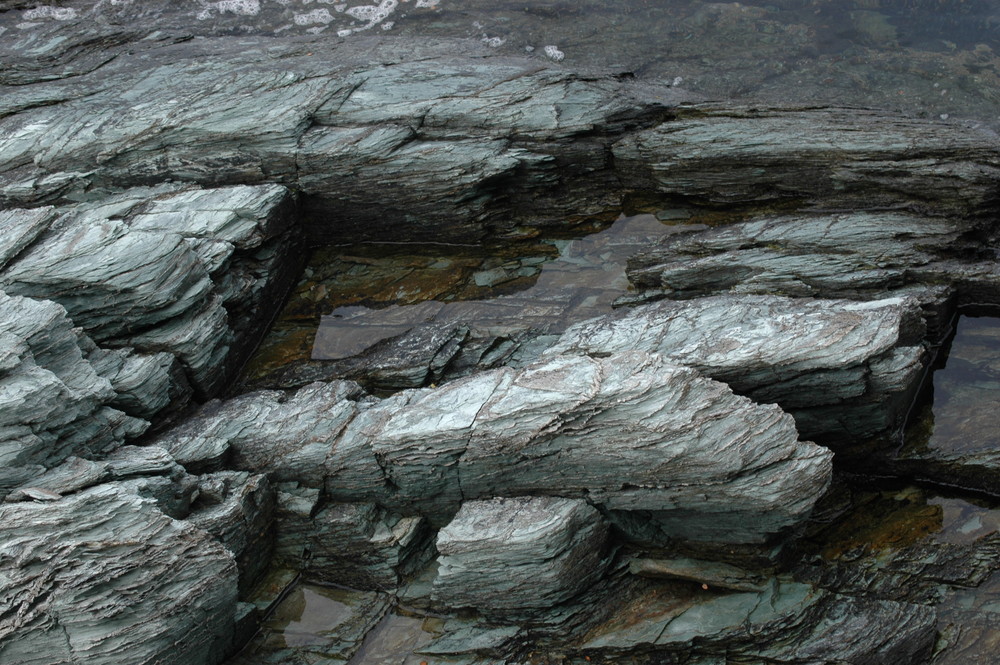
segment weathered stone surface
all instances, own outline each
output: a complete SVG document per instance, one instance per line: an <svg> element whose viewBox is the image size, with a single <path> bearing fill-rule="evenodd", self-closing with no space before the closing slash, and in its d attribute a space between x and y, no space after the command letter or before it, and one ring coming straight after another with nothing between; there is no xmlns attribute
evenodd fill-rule
<svg viewBox="0 0 1000 665"><path fill-rule="evenodd" d="M922 324L916 302L902 297L870 302L800 299L771 296L730 296L726 295L683 301L662 301L625 310L571 327L545 354L574 353L605 354L631 349L661 353L678 364L689 366L760 402L779 404L794 414L803 436L837 442L868 436L902 424L901 417L922 370Z"/></svg>
<svg viewBox="0 0 1000 665"><path fill-rule="evenodd" d="M982 249L980 237L989 231L985 222L955 217L931 217L882 211L832 214L769 216L718 228L697 230L667 237L657 246L642 252L629 260L628 276L645 298L664 297L679 299L721 294L762 294L874 300L894 295L911 294L921 301L931 334L942 335L953 313L955 303L994 302L1000 299L1000 277L991 253Z"/></svg>
<svg viewBox="0 0 1000 665"><path fill-rule="evenodd" d="M434 583L434 598L452 607L472 607L488 614L516 614L546 609L567 600L584 589L601 576L606 566L608 525L596 510L581 500L546 497L524 497L466 502L450 523L439 532L436 546L440 554L438 573Z"/></svg>
<svg viewBox="0 0 1000 665"><path fill-rule="evenodd" d="M115 392L108 380L97 373L85 356L94 349L93 342L75 327L63 308L56 303L0 293L0 337L3 341L0 357L0 423L3 433L0 449L0 493L23 483L74 454L96 454L114 449L126 439L142 433L149 424L107 406L115 398Z"/></svg>
<svg viewBox="0 0 1000 665"><path fill-rule="evenodd" d="M996 205L993 184L1000 168L995 138L988 138L973 130L957 127L953 131L937 132L934 121L889 116L877 111L830 109L723 108L704 106L650 129L622 138L613 148L617 167L636 189L652 190L714 204L804 202L818 201L837 208L898 208L966 214Z"/></svg>
<svg viewBox="0 0 1000 665"><path fill-rule="evenodd" d="M688 580L702 584L704 589L717 588L735 591L760 591L765 588L764 577L732 565L716 562L709 562L690 559L634 558L629 563L629 573L645 577Z"/></svg>
<svg viewBox="0 0 1000 665"><path fill-rule="evenodd" d="M62 463L10 492L4 499L8 502L36 499L37 489L49 492L52 499L112 480L123 480L131 477L161 475L169 476L177 474L181 469L164 449L153 446L122 446L99 462L72 456Z"/></svg>
<svg viewBox="0 0 1000 665"><path fill-rule="evenodd" d="M220 472L200 477L198 483L199 493L191 514L187 518L187 522L206 531L218 540L233 556L238 566L240 595L244 596L257 582L270 565L274 544L275 493L265 475L253 475L243 472Z"/></svg>
<svg viewBox="0 0 1000 665"><path fill-rule="evenodd" d="M758 544L795 525L806 515L829 481L830 452L799 440L792 420L776 407L756 405L719 384L657 356L635 351L599 359L582 356L553 356L520 370L506 368L482 373L432 389L405 391L384 400L360 400L356 385L344 382L308 386L286 400L277 392L256 393L205 408L201 414L157 441L180 460L188 452L232 446L231 462L241 469L267 473L275 481L296 481L307 487L322 488L330 500L347 502L376 502L400 511L448 519L465 499L532 494L583 497L613 512L642 513L642 524L656 524L661 532L643 538Z"/></svg>
<svg viewBox="0 0 1000 665"><path fill-rule="evenodd" d="M3 600L0 616L0 657L4 662L35 665L77 662L117 664L122 662L213 663L225 655L236 609L236 567L231 556L205 532L164 516L153 503L113 484L99 486L53 502L0 504L0 596Z"/></svg>
<svg viewBox="0 0 1000 665"><path fill-rule="evenodd" d="M425 564L432 553L432 535L425 519L417 516L402 517L373 504L332 503L319 508L316 502L320 491L286 485L278 488L278 525L276 555L279 560L301 569L308 580L321 583L341 585L356 589L390 590L398 587L403 579Z"/></svg>
<svg viewBox="0 0 1000 665"><path fill-rule="evenodd" d="M181 410L191 399L191 389L181 366L174 354L164 352L149 354L136 353L131 349L103 349L97 348L87 356L97 373L109 380L116 394L109 404L133 416L151 420L170 406Z"/></svg>
<svg viewBox="0 0 1000 665"><path fill-rule="evenodd" d="M0 274L0 284L8 293L57 301L65 307L76 324L101 345L132 347L145 353L170 352L182 364L195 388L206 394L220 388L228 374L219 370L230 355L231 346L249 343L272 308L275 281L282 287L295 263L268 249L288 232L289 192L279 185L196 190L167 186L138 189L50 212L58 217L47 224L45 234L35 231L36 219L23 210L20 215L20 231L33 239ZM160 394L146 396L154 402L131 405L136 414L153 414L164 405ZM173 383L165 392L184 395L184 382L154 369L161 392L166 379ZM132 362L122 380L128 393L138 377L127 377L140 369ZM126 401L138 399L134 392Z"/></svg>

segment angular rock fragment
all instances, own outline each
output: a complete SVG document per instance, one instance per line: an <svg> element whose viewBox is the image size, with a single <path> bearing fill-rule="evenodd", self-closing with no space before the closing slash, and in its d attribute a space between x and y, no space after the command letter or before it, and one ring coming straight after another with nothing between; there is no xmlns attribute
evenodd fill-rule
<svg viewBox="0 0 1000 665"><path fill-rule="evenodd" d="M203 531L164 516L152 502L114 485L101 485L47 504L28 502L0 505L0 658L3 662L36 665L78 662L113 665L124 662L158 662L185 665L219 662L228 649L236 608L236 567L230 554Z"/></svg>
<svg viewBox="0 0 1000 665"><path fill-rule="evenodd" d="M567 600L584 589L601 576L606 566L606 544L609 526L595 509L581 500L546 497L520 497L466 502L448 525L438 533L437 547L440 554L438 574L434 583L434 598L452 607L472 607L488 614L522 613L546 609Z"/></svg>
<svg viewBox="0 0 1000 665"><path fill-rule="evenodd" d="M146 421L130 417L107 405L117 396L109 381L97 373L86 357L94 348L92 341L75 327L61 306L53 302L13 296L0 292L0 338L3 342L0 358L0 426L4 435L0 439L0 495L75 454L87 455L110 451L129 438L142 433L148 425Z"/></svg>
<svg viewBox="0 0 1000 665"><path fill-rule="evenodd" d="M660 301L582 323L570 328L545 354L580 353L603 355L632 349L660 353L676 363L691 367L760 402L777 403L794 415L802 435L824 441L841 442L878 433L900 425L912 392L916 389L923 366L922 325L917 302L901 297L870 302L801 299L752 295L740 296L724 295L685 301Z"/></svg>

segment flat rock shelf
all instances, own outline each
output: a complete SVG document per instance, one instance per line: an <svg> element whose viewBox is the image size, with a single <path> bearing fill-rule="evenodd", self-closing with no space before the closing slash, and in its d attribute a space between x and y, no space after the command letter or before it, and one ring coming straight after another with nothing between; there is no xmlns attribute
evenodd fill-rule
<svg viewBox="0 0 1000 665"><path fill-rule="evenodd" d="M930 11L919 1L891 10L866 1L846 11L827 2L754 4L534 3L501 21L479 0L353 2L0 2L0 663L18 665L67 663L445 665L992 663L1000 640L1000 484L996 482L998 361L1000 139L988 122L949 119L942 93L923 115L871 92L878 108L824 101L814 80L783 101L756 78L755 95L737 93L748 66L698 49L724 36L778 64L777 38L800 56L796 74L903 70L885 51L900 48L924 66L975 67L958 96L974 109L996 96L983 86L995 59L988 44L950 42L947 53L918 49L898 17ZM636 71L573 55L581 31L606 23L624 31L668 17L662 58L638 63L638 46L623 43L620 57ZM807 55L819 21L846 21L858 43L832 60ZM949 20L987 39L997 17L962 2ZM666 68L680 62L702 73L689 88ZM526 31L537 22L566 40L550 41ZM712 57L720 64L718 82L703 76Z"/></svg>

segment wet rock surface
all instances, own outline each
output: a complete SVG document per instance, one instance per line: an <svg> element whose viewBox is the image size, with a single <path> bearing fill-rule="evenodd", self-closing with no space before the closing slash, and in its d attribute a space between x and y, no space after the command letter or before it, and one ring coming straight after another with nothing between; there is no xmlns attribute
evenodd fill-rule
<svg viewBox="0 0 1000 665"><path fill-rule="evenodd" d="M867 438L900 428L926 366L926 344L937 341L956 305L997 300L994 229L1000 147L989 127L897 113L788 101L741 105L700 101L681 87L687 75L701 92L733 91L747 64L731 62L708 84L695 35L724 35L774 56L758 83L819 70L854 72L881 45L903 46L889 10L860 5L846 16L866 49L778 72L779 50L808 53L813 22L783 23L774 10L728 3L642 12L674 18L660 61L633 62L640 45L622 40L622 57L640 69L571 67L575 33L557 44L523 32L527 20L595 27L600 3L542 3L457 38L452 28L487 9L476 0L460 13L448 1L368 4L225 2L0 4L0 532L0 661L221 663L263 628L233 663L773 662L988 662L995 621L997 519L987 506L911 493L873 499L839 485L815 509L831 480L831 453L812 438L871 461L873 470L996 492L989 431L953 460L935 438L873 453ZM269 389L218 400L279 306L303 257L300 240L501 243L607 222L624 207L672 225L663 242L630 261L631 307L608 315L611 289L598 278L574 292L580 273L545 274L547 257L618 265L627 242L584 259L556 242L531 257L490 256L437 269L468 274L468 294L508 288L504 302L428 302L410 311L362 312L345 351L270 380ZM916 513L919 525L884 548L849 533L851 502L896 527L895 512ZM927 56L991 80L992 49L962 43L953 57ZM983 373L979 384L946 388L962 405L992 392L991 364L965 358ZM512 293L534 279L560 293L540 303ZM381 389L409 389L376 397L347 378ZM960 98L983 96L970 78ZM627 290L620 273L603 279Z"/></svg>

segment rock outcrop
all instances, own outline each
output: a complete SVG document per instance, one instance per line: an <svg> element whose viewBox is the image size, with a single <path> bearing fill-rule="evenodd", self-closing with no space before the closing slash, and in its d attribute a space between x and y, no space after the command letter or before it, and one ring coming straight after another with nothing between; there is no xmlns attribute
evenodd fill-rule
<svg viewBox="0 0 1000 665"><path fill-rule="evenodd" d="M918 384L923 366L922 321L916 300L896 298L870 302L800 299L775 296L726 296L680 301L663 301L628 309L571 327L545 354L578 353L601 355L633 350L659 353L678 364L692 367L761 403L777 403L794 415L799 428L807 438L842 443L898 427Z"/></svg>
<svg viewBox="0 0 1000 665"><path fill-rule="evenodd" d="M98 663L145 662L181 663L216 662L228 652L237 608L237 570L231 554L204 531L164 516L151 500L143 499L124 487L109 483L55 501L0 504L0 595L4 609L0 613L0 657L4 662L32 665L78 662Z"/></svg>

